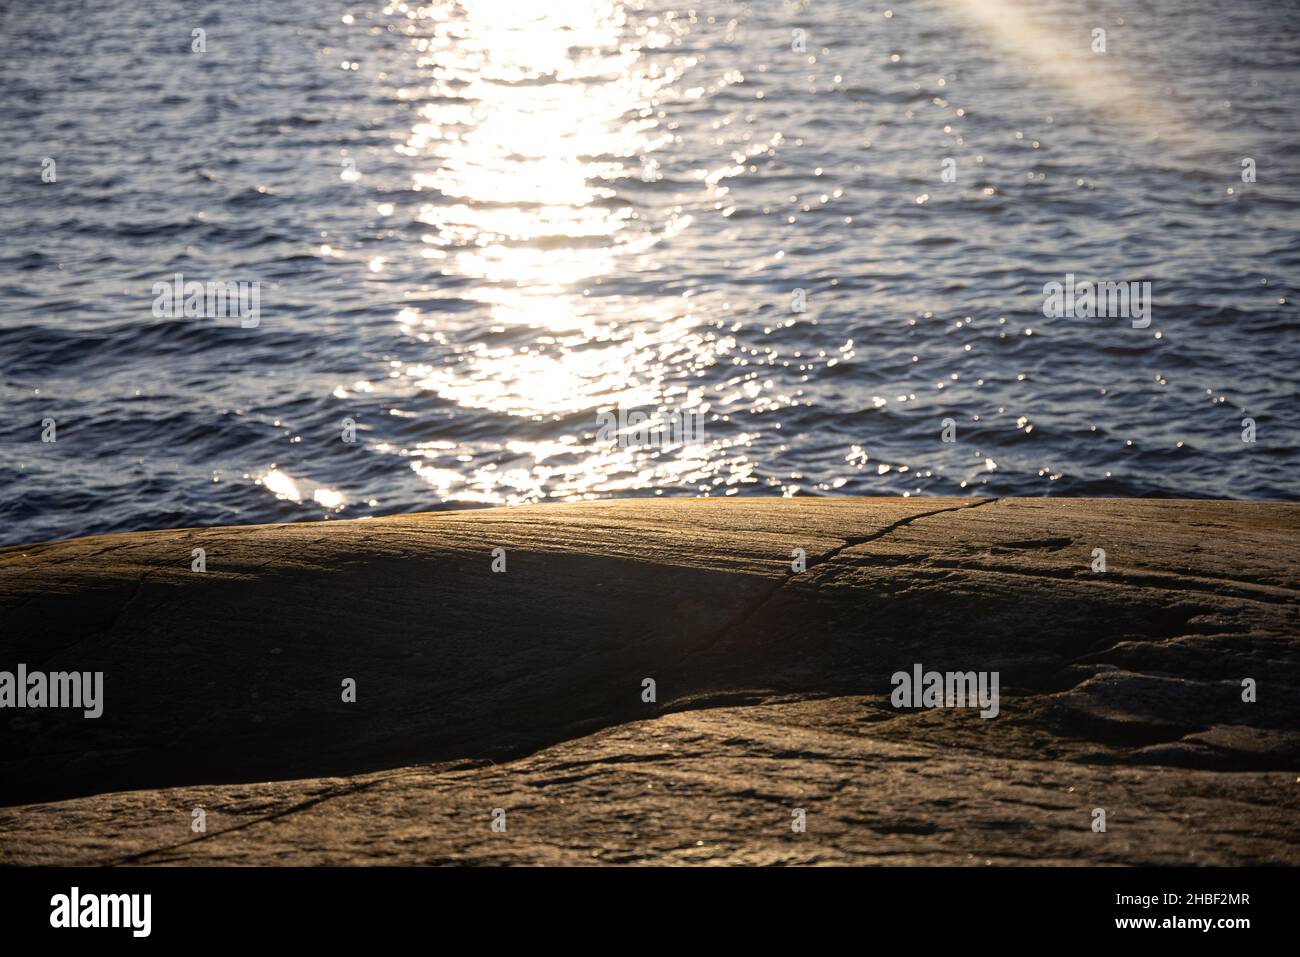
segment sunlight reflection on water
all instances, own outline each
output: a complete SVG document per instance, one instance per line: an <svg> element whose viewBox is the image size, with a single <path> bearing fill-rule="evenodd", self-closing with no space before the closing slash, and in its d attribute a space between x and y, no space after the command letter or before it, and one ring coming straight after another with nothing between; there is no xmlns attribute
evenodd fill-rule
<svg viewBox="0 0 1300 957"><path fill-rule="evenodd" d="M416 9L415 19L431 21L411 43L432 78L404 151L419 167L412 186L438 197L420 206L418 220L433 230L422 236L424 256L440 264L443 273L477 280L469 297L487 305L492 324L536 330L533 348L476 344L459 349L457 363L406 363L403 372L419 386L459 405L520 417L562 416L617 406L708 411L699 389L669 388L665 382L665 358L680 366L711 361L713 348L681 299L647 304L589 297L583 285L619 271L621 262L646 252L689 226L690 217L671 213L663 222L647 222L607 184L629 177L653 182L656 150L672 142L672 134L662 129L655 97L691 63L663 70L642 59L641 50L670 43L673 30L630 30L621 4L591 0L508 4L490 0L448 8L436 6ZM556 439L509 441L507 450L532 466L466 468L448 463L447 443L423 442L408 450L416 470L444 500L498 503L607 494L661 480L703 480L713 475L712 456L724 449L615 449L588 446L576 432ZM438 329L440 322L406 309L398 317L405 330Z"/></svg>
<svg viewBox="0 0 1300 957"><path fill-rule="evenodd" d="M31 143L31 164L14 164L0 197L13 229L0 257L5 278L0 377L11 426L0 425L0 536L8 542L140 528L359 517L444 507L619 495L1155 495L1295 498L1300 445L1293 421L1300 165L1287 137L1298 125L1296 27L1267 0L1152 0L1137 14L1120 0L921 0L894 9L847 0L700 0L680 9L655 0L456 0L333 7L306 0L215 7L208 52L193 56L147 5L105 0L52 30L40 5L15 5L0 36L0 117ZM150 315L150 284L173 273L264 284L258 329ZM1042 284L1071 273L1099 280L1152 280L1152 328L1042 314ZM597 436L598 415L613 408L702 414L704 441L622 448ZM56 184L30 174L41 155L77 143ZM31 441L30 423L60 418L58 445ZM1244 418L1259 422L1259 442L1241 441ZM1109 32L1104 56L1090 47L1099 24ZM1259 181L1242 180L1242 158L1255 158ZM956 422L957 442L939 440L946 418Z"/></svg>

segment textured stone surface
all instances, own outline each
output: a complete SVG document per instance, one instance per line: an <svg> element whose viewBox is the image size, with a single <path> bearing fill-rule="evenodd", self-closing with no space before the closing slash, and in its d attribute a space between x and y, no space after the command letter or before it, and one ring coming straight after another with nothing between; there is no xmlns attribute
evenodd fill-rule
<svg viewBox="0 0 1300 957"><path fill-rule="evenodd" d="M0 549L0 669L105 671L104 717L36 710L0 711L0 863L712 862L755 863L1300 863L1300 607L1295 556L1300 506L1171 501L856 499L618 501L416 515L366 521L139 533ZM919 663L927 670L1000 672L1001 715L985 721L972 709L897 710L890 705L890 675ZM191 808L208 810L207 834L190 833ZM357 679L358 702L340 701L342 678ZM189 571L194 547L207 550L207 573ZM807 833L791 832L791 809L807 810ZM494 547L506 548L507 573L490 572ZM791 550L807 552L807 572L791 574ZM507 810L506 834L488 827L495 807ZM1090 830L1095 807L1107 809L1107 833ZM1241 680L1258 682L1258 702L1242 702ZM1107 573L1091 571L1093 548L1106 549ZM645 677L657 681L658 703L641 701Z"/></svg>

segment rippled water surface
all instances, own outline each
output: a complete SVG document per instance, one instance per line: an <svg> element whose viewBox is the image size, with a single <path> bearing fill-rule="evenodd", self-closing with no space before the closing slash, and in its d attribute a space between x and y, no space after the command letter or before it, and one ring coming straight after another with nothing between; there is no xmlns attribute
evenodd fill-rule
<svg viewBox="0 0 1300 957"><path fill-rule="evenodd" d="M363 516L433 508L630 495L1168 495L1295 499L1300 436L1294 424L1300 253L1300 12L1295 4L1169 0L1142 4L953 0L906 3L701 0L695 8L588 0L466 0L419 6L287 0L206 5L152 2L60 3L8 5L0 17L3 240L0 244L0 376L6 411L0 430L0 540L13 542L137 528ZM1152 321L1043 317L1043 283L1066 277L1153 283ZM154 315L154 282L185 279L260 282L260 323ZM703 442L624 447L597 435L598 413L617 408L702 413ZM1242 159L1254 160L1258 181L1242 182ZM1094 28L1106 30L1106 53L1092 52Z"/></svg>

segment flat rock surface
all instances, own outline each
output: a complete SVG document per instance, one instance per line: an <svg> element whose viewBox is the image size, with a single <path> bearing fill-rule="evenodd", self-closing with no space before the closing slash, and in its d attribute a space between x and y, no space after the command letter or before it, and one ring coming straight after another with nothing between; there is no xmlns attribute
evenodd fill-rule
<svg viewBox="0 0 1300 957"><path fill-rule="evenodd" d="M1202 501L811 499L629 500L410 515L363 521L144 532L0 549L0 670L104 672L104 715L49 709L0 710L0 863L1199 863L1300 863L1300 589L1296 559L1300 506ZM923 670L998 673L999 714L983 719L977 707L895 708L891 674ZM191 832L194 808L205 810L207 831ZM342 701L343 680L356 681L356 702ZM1094 809L1106 810L1106 832L1093 831ZM504 549L505 572L493 572L493 549ZM1094 571L1095 549L1105 549L1106 571ZM493 830L493 809L504 811L505 831ZM201 547L207 571L190 570ZM790 827L802 808L806 831Z"/></svg>

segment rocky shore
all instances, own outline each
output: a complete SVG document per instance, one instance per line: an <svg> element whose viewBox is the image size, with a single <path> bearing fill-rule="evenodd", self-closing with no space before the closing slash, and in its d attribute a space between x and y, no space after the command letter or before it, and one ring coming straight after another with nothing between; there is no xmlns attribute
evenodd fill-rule
<svg viewBox="0 0 1300 957"><path fill-rule="evenodd" d="M0 549L0 672L102 675L98 718L72 707L0 707L0 863L103 864L543 863L1300 864L1300 506L1212 500L813 499L629 500L408 515L374 520L144 532ZM996 716L975 707L898 700L896 674L996 676Z"/></svg>

